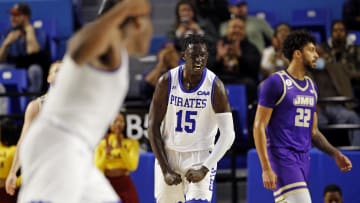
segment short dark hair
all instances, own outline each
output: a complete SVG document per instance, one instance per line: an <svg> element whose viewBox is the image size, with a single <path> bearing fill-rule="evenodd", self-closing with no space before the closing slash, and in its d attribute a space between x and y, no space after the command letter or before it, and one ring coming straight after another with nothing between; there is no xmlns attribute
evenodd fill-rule
<svg viewBox="0 0 360 203"><path fill-rule="evenodd" d="M331 31L335 30L334 29L335 24L339 24L339 23L343 25L345 29L345 32L348 33L346 25L343 20L342 20L336 19L338 20L333 20L331 24Z"/></svg>
<svg viewBox="0 0 360 203"><path fill-rule="evenodd" d="M19 127L14 120L7 118L3 118L5 119L0 120L0 129L1 127L0 136L0 142L6 146L16 145L17 144L17 140L19 137L20 133L20 129Z"/></svg>
<svg viewBox="0 0 360 203"><path fill-rule="evenodd" d="M204 37L201 35L193 34L189 34L191 35L187 35L183 40L182 47L182 51L185 51L189 44L205 44L207 47L208 49L208 44Z"/></svg>
<svg viewBox="0 0 360 203"><path fill-rule="evenodd" d="M327 185L324 189L323 196L327 195L326 194L326 193L331 192L337 192L341 195L339 196L342 196L342 192L340 187L338 185L334 184L331 184Z"/></svg>
<svg viewBox="0 0 360 203"><path fill-rule="evenodd" d="M301 50L309 43L317 44L315 39L309 32L304 30L299 30L301 31L294 31L289 34L286 38L283 45L283 53L286 58L290 61L292 60L294 51L299 50Z"/></svg>

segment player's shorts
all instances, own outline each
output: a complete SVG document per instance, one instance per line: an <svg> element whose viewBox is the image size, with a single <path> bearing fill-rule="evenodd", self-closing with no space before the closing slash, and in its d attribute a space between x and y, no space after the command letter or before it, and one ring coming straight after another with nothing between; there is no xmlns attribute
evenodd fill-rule
<svg viewBox="0 0 360 203"><path fill-rule="evenodd" d="M215 178L216 172L216 166L213 166L206 175L203 180L197 183L190 183L186 180L185 176L186 172L190 169L197 169L201 167L203 163L210 154L209 150L198 151L192 152L178 152L171 150L166 150L169 163L172 167L175 172L179 173L182 177L182 183L175 185L171 186L167 185L164 179L163 174L159 165L156 160L155 165L155 196L158 203L170 203L199 202L203 203L207 202L211 202L213 191L213 186Z"/></svg>
<svg viewBox="0 0 360 203"><path fill-rule="evenodd" d="M38 202L64 203L67 202L85 202L89 203L94 202L105 202L109 203L116 202L120 202L118 197L102 173L93 165L93 152L83 140L68 130L62 128L50 121L40 117L33 123L23 141L20 151L20 155L22 167L22 176L23 180L18 201L19 203Z"/></svg>
<svg viewBox="0 0 360 203"><path fill-rule="evenodd" d="M310 166L310 156L308 152L297 152L284 148L270 148L268 152L272 168L277 176L277 182L276 189L273 194L274 194L275 202L278 202L290 195L296 193L302 193L300 192L308 193L307 185Z"/></svg>

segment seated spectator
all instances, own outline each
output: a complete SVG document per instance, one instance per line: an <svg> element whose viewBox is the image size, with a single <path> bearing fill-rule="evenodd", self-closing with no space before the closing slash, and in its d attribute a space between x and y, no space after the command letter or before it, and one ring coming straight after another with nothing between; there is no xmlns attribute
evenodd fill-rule
<svg viewBox="0 0 360 203"><path fill-rule="evenodd" d="M6 193L5 186L6 177L8 176L13 158L16 150L16 145L15 147L18 137L19 139L19 129L15 122L15 121L8 119L3 119L0 123L1 132L0 133L0 202L3 203L16 203L17 197L17 195L11 196ZM20 182L20 179L18 179L17 184L21 183Z"/></svg>
<svg viewBox="0 0 360 203"><path fill-rule="evenodd" d="M216 60L216 64L213 70L225 84L228 83L242 84L246 85L248 98L249 101L253 101L256 97L256 88L258 81L261 57L259 52L255 45L250 42L247 38L245 31L245 23L244 19L240 18L233 18L229 20L228 25L227 35L218 41L217 46Z"/></svg>
<svg viewBox="0 0 360 203"><path fill-rule="evenodd" d="M180 58L180 57L175 48L173 44L167 44L158 52L157 57L157 63L153 69L151 71L147 72L145 76L143 81L141 81L140 86L140 92L143 99L148 103L150 103L158 80L162 74L173 68L178 66Z"/></svg>
<svg viewBox="0 0 360 203"><path fill-rule="evenodd" d="M270 42L273 35L273 30L269 23L266 20L258 18L254 16L248 16L248 9L246 0L228 0L228 9L230 13L230 17L233 18L240 17L245 19L246 23L246 34L248 37L249 41L253 43L261 53L266 46L266 42ZM221 36L225 36L227 31L227 23L230 21L224 21L220 26L220 31L219 31Z"/></svg>
<svg viewBox="0 0 360 203"><path fill-rule="evenodd" d="M190 0L180 0L176 6L176 20L175 24L172 29L168 33L168 38L173 41L175 46L176 50L180 53L182 46L182 42L185 36L192 34L196 34L204 36L209 45L209 49L210 55L215 55L215 48L211 45L215 44L218 37L217 32L214 25L208 20L204 19L199 20L196 12L195 7ZM213 65L212 57L209 57L208 61L208 65L211 66Z"/></svg>
<svg viewBox="0 0 360 203"><path fill-rule="evenodd" d="M17 68L26 68L28 71L28 75L30 84L28 90L30 92L40 92L42 89L43 79L44 81L43 75L44 69L48 70L50 59L50 55L47 48L47 35L43 30L33 27L30 21L30 19L32 12L30 7L24 3L17 3L10 9L11 19L11 28L7 31L5 35L0 38L0 63L3 63L3 66L13 66Z"/></svg>
<svg viewBox="0 0 360 203"><path fill-rule="evenodd" d="M101 141L96 150L95 155L95 163L98 168L103 171L105 175L111 184L114 189L121 199L123 203L138 203L139 201L138 194L134 184L130 176L130 172L136 170L138 165L139 155L139 144L137 140L130 139L126 138L124 134L125 126L125 120L123 114L119 113L111 125L110 129L110 133L105 136Z"/></svg>
<svg viewBox="0 0 360 203"><path fill-rule="evenodd" d="M343 4L342 17L346 26L349 30L356 30L360 31L360 1L358 0L345 0Z"/></svg>
<svg viewBox="0 0 360 203"><path fill-rule="evenodd" d="M343 201L342 192L339 186L338 186L334 184L328 184L324 189L323 195L324 203L342 203Z"/></svg>
<svg viewBox="0 0 360 203"><path fill-rule="evenodd" d="M273 73L277 71L286 69L288 65L288 60L284 56L282 52L283 43L285 39L289 34L291 30L290 26L286 23L282 23L276 26L274 35L272 39L272 46L270 46L264 49L261 61L261 68L263 76L266 77Z"/></svg>
<svg viewBox="0 0 360 203"><path fill-rule="evenodd" d="M355 77L360 78L360 72L355 70L353 66L357 63L353 55L355 50L353 45L349 46L346 43L347 31L342 21L335 21L332 26L331 31L331 37L329 41L320 45L319 50L319 55L318 64L315 70L312 71L312 75L318 86L319 92L319 98L329 97L344 96L351 98L354 98L352 86L350 80ZM334 124L360 124L360 117L350 106L346 106L342 104L320 104L318 110L319 125ZM360 146L360 130L354 130L350 136L350 143L355 146Z"/></svg>

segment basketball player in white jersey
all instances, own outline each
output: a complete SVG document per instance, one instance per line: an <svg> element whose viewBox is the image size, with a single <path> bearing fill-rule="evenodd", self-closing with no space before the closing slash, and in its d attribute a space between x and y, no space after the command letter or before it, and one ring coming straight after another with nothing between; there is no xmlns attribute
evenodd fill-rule
<svg viewBox="0 0 360 203"><path fill-rule="evenodd" d="M155 196L158 203L176 203L180 202L193 203L211 202L213 185L216 173L217 163L233 143L235 136L231 111L226 92L223 83L217 78L215 74L205 67L208 56L208 49L203 37L195 35L190 35L185 39L183 48L185 64L170 70L159 79L150 108L149 117L149 128L148 132L151 145L156 157L155 170ZM218 129L221 131L217 142L214 147L215 139Z"/></svg>
<svg viewBox="0 0 360 203"><path fill-rule="evenodd" d="M152 27L149 16L150 12L150 6L148 0L125 0L121 1L112 1L111 6L107 7L109 0L104 3L101 10L103 14L93 22L85 26L69 40L67 50L61 67L56 79L56 83L50 92L42 109L36 119L30 127L20 150L23 182L18 201L27 202L73 203L82 202L120 202L119 198L103 175L93 164L93 151L104 134L107 128L118 112L126 95L128 87L128 54L144 54L148 49L152 31Z"/></svg>
<svg viewBox="0 0 360 203"><path fill-rule="evenodd" d="M7 176L5 187L6 191L9 195L13 195L15 194L16 186L17 175L16 174L20 167L19 152L21 144L28 129L32 122L36 117L41 109L42 105L45 100L47 96L47 93L39 97L32 101L28 104L25 112L24 121L20 138L17 144L17 146L13 161L10 170L8 177ZM51 87L55 81L55 77L58 71L61 64L61 62L59 61L55 61L51 66L48 74L47 81Z"/></svg>

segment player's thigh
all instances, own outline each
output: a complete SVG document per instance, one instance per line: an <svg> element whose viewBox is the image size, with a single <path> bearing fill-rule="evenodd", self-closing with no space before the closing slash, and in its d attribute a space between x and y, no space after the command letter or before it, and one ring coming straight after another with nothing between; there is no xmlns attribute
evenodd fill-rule
<svg viewBox="0 0 360 203"><path fill-rule="evenodd" d="M275 199L275 202L278 203L312 203L310 194L308 189L306 188L299 190L295 192L289 193L289 194L282 198Z"/></svg>
<svg viewBox="0 0 360 203"><path fill-rule="evenodd" d="M211 202L212 197L213 193L213 189L216 173L216 168L212 168L207 174L204 178L204 179L197 183L188 183L188 181L185 185L185 192L186 202L188 203L202 202L206 201L207 202Z"/></svg>
<svg viewBox="0 0 360 203"><path fill-rule="evenodd" d="M174 203L183 202L185 201L183 183L181 183L177 185L173 185L171 186L166 184L160 167L158 163L156 161L155 163L155 171L154 169L155 177L155 190L154 192L156 200L157 203Z"/></svg>
<svg viewBox="0 0 360 203"><path fill-rule="evenodd" d="M106 178L96 167L92 166L87 176L86 175L85 185L83 189L80 202L95 203L102 202L111 203L115 203L120 202L120 199L112 187L110 183Z"/></svg>

